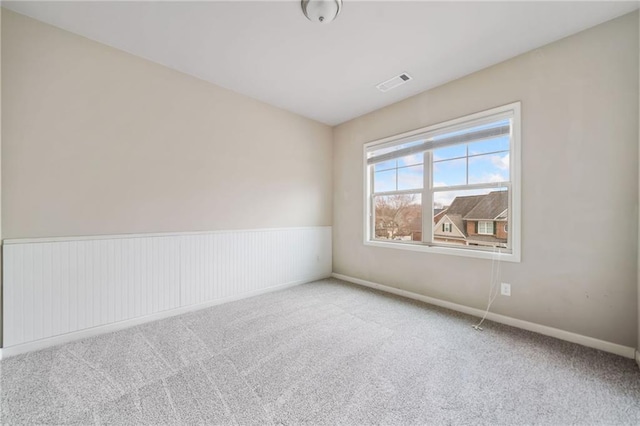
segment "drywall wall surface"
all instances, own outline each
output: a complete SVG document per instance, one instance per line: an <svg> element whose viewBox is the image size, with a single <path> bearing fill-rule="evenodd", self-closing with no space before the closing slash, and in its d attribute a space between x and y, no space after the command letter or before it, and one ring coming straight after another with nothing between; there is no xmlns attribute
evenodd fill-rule
<svg viewBox="0 0 640 426"><path fill-rule="evenodd" d="M2 330L3 330L3 313L2 309L3 303L3 285L2 258L3 254L2 247L2 242L1 237L2 233L1 200L1 166L2 148L1 150L2 144L2 113L1 115L2 103L1 101L2 97L2 85L0 84L0 347L2 347L4 338ZM1 47L2 45L1 41L2 27L2 9L0 6L0 81L1 83L1 77L2 51Z"/></svg>
<svg viewBox="0 0 640 426"><path fill-rule="evenodd" d="M332 216L332 128L268 105L167 68L6 10L2 13L2 101L3 105L2 194L3 238L13 238L292 227L331 225Z"/></svg>
<svg viewBox="0 0 640 426"><path fill-rule="evenodd" d="M367 246L363 245L363 143L517 101L522 101L522 262L503 263L501 280L512 284L512 297L498 297L491 310L497 313L628 346L635 346L637 337L638 143L638 12L619 18L348 122L334 128L334 195L333 258L334 272L481 309L486 307L491 275L491 260L478 259Z"/></svg>

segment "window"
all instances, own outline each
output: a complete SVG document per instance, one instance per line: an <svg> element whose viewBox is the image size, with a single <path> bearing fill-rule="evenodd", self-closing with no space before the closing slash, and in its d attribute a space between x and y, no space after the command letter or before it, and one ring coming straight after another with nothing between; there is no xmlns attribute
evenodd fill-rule
<svg viewBox="0 0 640 426"><path fill-rule="evenodd" d="M365 178L365 244L431 252L490 258L498 251L504 260L519 261L520 157L520 103L515 103L367 144L364 148Z"/></svg>
<svg viewBox="0 0 640 426"><path fill-rule="evenodd" d="M478 224L478 234L487 235L493 235L493 222L485 221L479 221Z"/></svg>

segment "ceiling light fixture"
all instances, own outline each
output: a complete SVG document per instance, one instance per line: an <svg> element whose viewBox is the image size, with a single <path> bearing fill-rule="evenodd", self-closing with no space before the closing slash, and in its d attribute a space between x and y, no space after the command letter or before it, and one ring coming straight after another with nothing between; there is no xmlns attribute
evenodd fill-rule
<svg viewBox="0 0 640 426"><path fill-rule="evenodd" d="M321 23L328 23L334 20L340 12L342 7L342 0L301 0L301 5L304 15L311 21Z"/></svg>

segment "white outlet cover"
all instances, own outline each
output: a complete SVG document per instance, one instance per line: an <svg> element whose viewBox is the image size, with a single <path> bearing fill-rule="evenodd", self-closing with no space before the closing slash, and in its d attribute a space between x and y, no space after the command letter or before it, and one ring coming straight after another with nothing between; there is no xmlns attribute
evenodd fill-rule
<svg viewBox="0 0 640 426"><path fill-rule="evenodd" d="M507 283L501 283L501 294L505 296L510 296L511 294L511 285Z"/></svg>

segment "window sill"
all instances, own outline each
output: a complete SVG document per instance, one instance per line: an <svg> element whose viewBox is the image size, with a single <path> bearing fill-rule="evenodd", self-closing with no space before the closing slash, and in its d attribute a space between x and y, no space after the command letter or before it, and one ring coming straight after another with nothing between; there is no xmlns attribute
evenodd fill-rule
<svg viewBox="0 0 640 426"><path fill-rule="evenodd" d="M429 253L450 255L473 258L486 259L492 260L493 259L503 261L518 263L521 261L519 253L513 251L510 253L500 253L489 251L469 249L463 249L452 247L434 246L418 243L406 243L392 242L376 241L366 240L363 245L375 247L396 249Z"/></svg>

